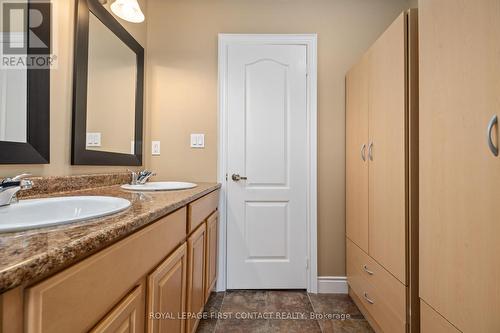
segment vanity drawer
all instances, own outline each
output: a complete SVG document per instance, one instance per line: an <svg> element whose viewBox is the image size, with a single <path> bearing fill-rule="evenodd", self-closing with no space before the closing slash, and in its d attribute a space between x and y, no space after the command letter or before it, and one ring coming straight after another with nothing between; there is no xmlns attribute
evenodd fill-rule
<svg viewBox="0 0 500 333"><path fill-rule="evenodd" d="M364 307L369 313L384 332L405 332L406 314L406 304L405 300L406 294L406 287L374 260L348 239L347 240L347 272L348 282L351 288L362 302Z"/></svg>
<svg viewBox="0 0 500 333"><path fill-rule="evenodd" d="M26 332L87 332L127 294L137 283L141 279L151 271L171 252L186 239L186 208L182 208L103 250L75 265L31 287L26 289Z"/></svg>
<svg viewBox="0 0 500 333"><path fill-rule="evenodd" d="M211 215L217 208L219 200L219 190L216 190L189 204L188 209L187 234L189 234L193 231Z"/></svg>

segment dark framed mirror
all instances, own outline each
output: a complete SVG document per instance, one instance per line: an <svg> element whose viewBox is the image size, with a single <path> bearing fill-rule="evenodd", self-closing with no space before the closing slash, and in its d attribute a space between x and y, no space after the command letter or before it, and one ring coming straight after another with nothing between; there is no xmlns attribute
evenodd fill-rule
<svg viewBox="0 0 500 333"><path fill-rule="evenodd" d="M51 3L38 3L34 1L23 2L2 2L2 20L0 38L2 61L0 68L0 164L46 164L50 162L50 77L51 43L50 29L51 21ZM35 21L41 23L36 26ZM34 26L38 28L28 28Z"/></svg>
<svg viewBox="0 0 500 333"><path fill-rule="evenodd" d="M143 102L144 68L144 49L120 23L108 12L98 0L77 0L74 60L72 165L120 165L135 166L142 165L143 135Z"/></svg>

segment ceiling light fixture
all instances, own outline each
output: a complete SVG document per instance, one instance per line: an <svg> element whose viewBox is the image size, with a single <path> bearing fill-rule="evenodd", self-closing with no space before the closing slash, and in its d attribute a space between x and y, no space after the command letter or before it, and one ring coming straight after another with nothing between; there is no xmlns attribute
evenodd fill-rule
<svg viewBox="0 0 500 333"><path fill-rule="evenodd" d="M117 0L110 5L112 12L122 19L134 23L140 23L144 21L145 17L141 10L137 0Z"/></svg>

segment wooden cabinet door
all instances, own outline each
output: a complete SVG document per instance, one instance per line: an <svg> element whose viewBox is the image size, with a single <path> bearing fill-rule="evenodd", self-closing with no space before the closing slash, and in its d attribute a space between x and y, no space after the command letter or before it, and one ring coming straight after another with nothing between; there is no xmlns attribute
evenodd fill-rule
<svg viewBox="0 0 500 333"><path fill-rule="evenodd" d="M185 333L185 321L180 318L185 311L186 307L187 269L187 246L185 242L172 254L154 271L148 276L148 293L147 297L148 307L148 333L155 333L162 332L165 333ZM162 318L160 319L149 316L156 313L163 314L169 314L169 318Z"/></svg>
<svg viewBox="0 0 500 333"><path fill-rule="evenodd" d="M406 26L403 12L375 43L370 51L369 114L369 138L372 145L369 166L369 254L403 283L406 283L405 270L405 261L406 249L405 245L406 231L406 135L405 126L406 102L405 39Z"/></svg>
<svg viewBox="0 0 500 333"><path fill-rule="evenodd" d="M420 312L421 318L421 333L461 333L433 309L428 306L425 302L420 302L421 308Z"/></svg>
<svg viewBox="0 0 500 333"><path fill-rule="evenodd" d="M190 235L187 242L188 244L188 277L187 300L187 312L193 314L203 311L205 300L205 269L206 233L206 223L203 223L197 230ZM187 332L190 333L195 332L199 321L195 318L191 318L187 320Z"/></svg>
<svg viewBox="0 0 500 333"><path fill-rule="evenodd" d="M420 72L420 297L462 332L500 332L500 240L500 157L494 156L488 147L487 126L494 115L500 116L500 0L419 0ZM499 129L497 125L492 127L492 141L498 146Z"/></svg>
<svg viewBox="0 0 500 333"><path fill-rule="evenodd" d="M367 253L368 251L368 157L367 153L368 149L368 85L369 63L369 54L366 54L361 61L350 70L346 77L346 233L347 237Z"/></svg>
<svg viewBox="0 0 500 333"><path fill-rule="evenodd" d="M217 266L218 244L218 213L216 210L207 220L207 230L206 253L206 263L205 302L208 301L210 294L215 287L216 282L217 278Z"/></svg>
<svg viewBox="0 0 500 333"><path fill-rule="evenodd" d="M90 331L92 333L114 333L118 332L123 333L137 333L144 332L145 304L145 299L144 285L142 284L138 286L119 303L95 328Z"/></svg>

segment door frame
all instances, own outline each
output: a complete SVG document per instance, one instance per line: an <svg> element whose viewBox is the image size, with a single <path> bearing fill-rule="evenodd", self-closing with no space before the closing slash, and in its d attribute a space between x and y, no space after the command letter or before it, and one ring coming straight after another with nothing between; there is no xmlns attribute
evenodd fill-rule
<svg viewBox="0 0 500 333"><path fill-rule="evenodd" d="M307 208L307 291L316 294L318 290L317 255L317 34L231 34L219 33L218 38L218 168L217 174L218 182L222 184L219 207L219 237L218 274L217 291L226 291L227 263L227 230L226 225L227 193L226 189L227 183L227 125L227 112L227 87L228 79L227 75L228 55L228 45L247 45L251 44L266 45L305 45L307 49L307 121L308 151Z"/></svg>

